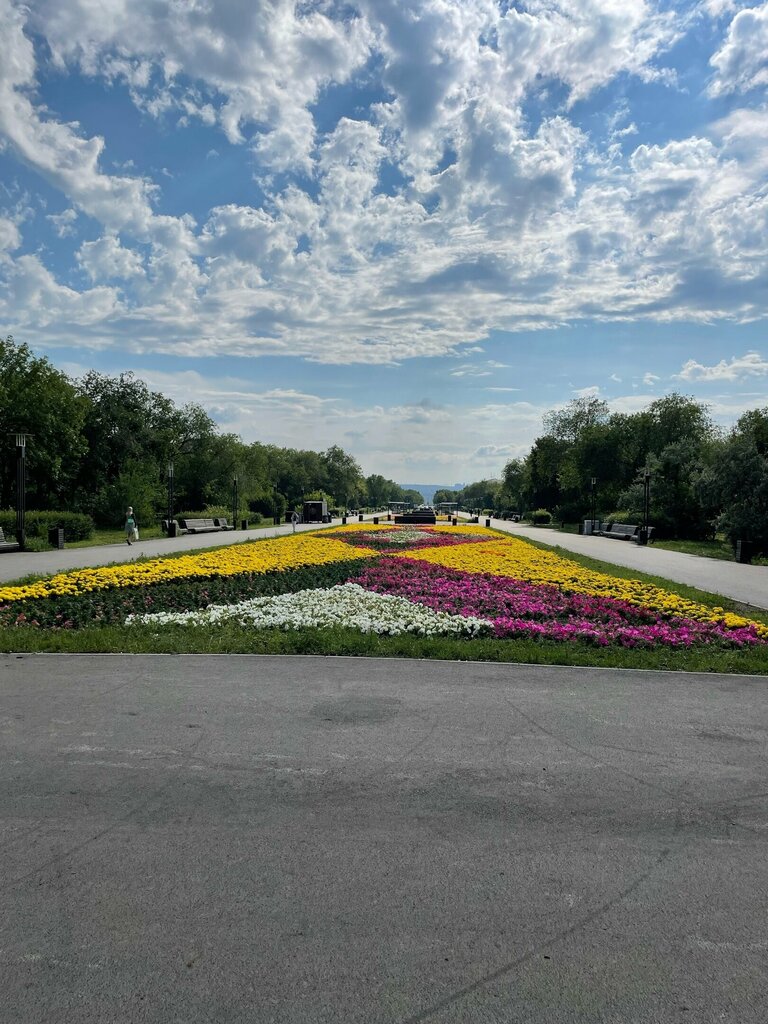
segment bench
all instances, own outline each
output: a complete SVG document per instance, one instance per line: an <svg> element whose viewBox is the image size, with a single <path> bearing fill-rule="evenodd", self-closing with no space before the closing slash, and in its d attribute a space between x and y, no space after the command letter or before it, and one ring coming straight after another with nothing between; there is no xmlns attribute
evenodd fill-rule
<svg viewBox="0 0 768 1024"><path fill-rule="evenodd" d="M189 533L193 533L216 532L234 529L234 527L228 525L226 518L179 518L178 523L180 530Z"/></svg>
<svg viewBox="0 0 768 1024"><path fill-rule="evenodd" d="M0 551L10 552L19 550L19 545L15 541L11 542L6 540L3 529L0 526Z"/></svg>
<svg viewBox="0 0 768 1024"><path fill-rule="evenodd" d="M637 525L617 523L608 523L606 530L595 531L596 535L615 539L639 541L641 527ZM647 538L650 542L654 527L647 527Z"/></svg>

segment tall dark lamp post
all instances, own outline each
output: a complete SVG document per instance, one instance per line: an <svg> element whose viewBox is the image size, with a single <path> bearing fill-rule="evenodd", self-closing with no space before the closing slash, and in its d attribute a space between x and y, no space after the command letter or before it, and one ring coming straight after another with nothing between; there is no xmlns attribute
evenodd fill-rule
<svg viewBox="0 0 768 1024"><path fill-rule="evenodd" d="M232 514L233 524L233 528L237 530L238 524L238 520L237 518L239 505L238 496L238 478L235 474L233 478L232 503L233 515Z"/></svg>
<svg viewBox="0 0 768 1024"><path fill-rule="evenodd" d="M15 436L17 461L16 490L16 537L20 550L25 550L25 542L26 538L25 529L26 495L26 441L33 434L22 432L14 432L11 436Z"/></svg>
<svg viewBox="0 0 768 1024"><path fill-rule="evenodd" d="M643 545L647 544L648 536L648 527L650 500L650 486L651 474L647 466L643 474L643 527L640 533L639 543Z"/></svg>
<svg viewBox="0 0 768 1024"><path fill-rule="evenodd" d="M591 532L594 536L595 531L596 511L596 488L597 478L593 475L590 482L591 484Z"/></svg>
<svg viewBox="0 0 768 1024"><path fill-rule="evenodd" d="M170 525L173 519L174 507L174 463L170 459L167 464L167 475L168 501L167 516L170 532Z"/></svg>

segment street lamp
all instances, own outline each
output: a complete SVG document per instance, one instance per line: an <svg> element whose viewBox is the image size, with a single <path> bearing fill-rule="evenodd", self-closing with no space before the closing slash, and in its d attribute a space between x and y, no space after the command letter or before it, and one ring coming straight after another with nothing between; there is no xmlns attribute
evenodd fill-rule
<svg viewBox="0 0 768 1024"><path fill-rule="evenodd" d="M238 496L238 478L236 474L233 478L232 503L233 515L232 513L233 524L233 528L237 530L237 518L239 505Z"/></svg>
<svg viewBox="0 0 768 1024"><path fill-rule="evenodd" d="M34 435L24 432L12 432L11 436L15 437L17 460L16 493L16 537L20 550L25 550L25 542L26 538L25 530L26 492L26 439Z"/></svg>
<svg viewBox="0 0 768 1024"><path fill-rule="evenodd" d="M593 475L590 482L591 484L591 532L593 536L595 532L596 506L596 488L597 478Z"/></svg>
<svg viewBox="0 0 768 1024"><path fill-rule="evenodd" d="M641 532L640 541L641 544L647 544L648 534L649 507L650 505L650 485L651 475L650 470L646 467L643 474L644 495L643 500L644 509L643 516L643 528Z"/></svg>
<svg viewBox="0 0 768 1024"><path fill-rule="evenodd" d="M168 523L168 528L170 533L170 525L173 519L174 503L174 463L170 459L167 464L167 477L168 499L167 517Z"/></svg>

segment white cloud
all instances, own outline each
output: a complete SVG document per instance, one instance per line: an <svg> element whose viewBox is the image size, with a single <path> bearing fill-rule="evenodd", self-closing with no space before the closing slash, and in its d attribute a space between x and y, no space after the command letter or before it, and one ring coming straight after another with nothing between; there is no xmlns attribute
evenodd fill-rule
<svg viewBox="0 0 768 1024"><path fill-rule="evenodd" d="M12 251L18 248L21 243L21 236L18 226L15 221L7 217L0 216L0 252L8 251Z"/></svg>
<svg viewBox="0 0 768 1024"><path fill-rule="evenodd" d="M125 279L144 276L144 269L139 254L121 245L119 239L113 236L105 236L97 240L83 242L75 257L93 282L108 281L116 278Z"/></svg>
<svg viewBox="0 0 768 1024"><path fill-rule="evenodd" d="M739 11L730 23L724 45L711 57L710 64L717 70L708 89L712 95L734 92L745 92L768 84L768 3Z"/></svg>
<svg viewBox="0 0 768 1024"><path fill-rule="evenodd" d="M645 386L652 387L661 379L659 376L650 372L648 372L643 375L642 382Z"/></svg>
<svg viewBox="0 0 768 1024"><path fill-rule="evenodd" d="M599 398L601 393L600 387L596 385L576 389L574 388L572 392L575 397L580 398Z"/></svg>
<svg viewBox="0 0 768 1024"><path fill-rule="evenodd" d="M488 376L507 364L466 362L490 331L534 331L576 320L754 320L768 313L766 236L768 151L759 111L736 111L699 136L637 146L631 155L578 126L573 104L621 76L658 79L657 61L687 24L646 0L590 0L578 5L546 0L503 6L491 0L363 0L356 10L325 3L157 4L150 0L38 0L27 8L0 0L6 56L0 68L0 129L12 151L72 204L49 222L64 235L77 212L95 220L100 238L80 246L78 259L92 282L108 282L121 298L105 319L98 344L184 354L289 354L321 362L393 365L415 356L459 355L455 377ZM190 120L221 129L221 152L229 154L228 141L253 163L262 199L220 199L196 219L156 212L176 184L123 163L114 175L106 141L38 104L34 32L43 37L62 76L74 67L101 86L127 87L137 105L181 133ZM370 117L365 109L320 132L314 106L333 85L388 89ZM14 326L33 342L49 338L36 305L9 308ZM627 104L612 104L608 134L626 139L634 127ZM0 278L13 274L11 257L0 269Z"/></svg>
<svg viewBox="0 0 768 1024"><path fill-rule="evenodd" d="M75 233L75 223L78 217L77 211L73 208L69 208L58 214L47 215L45 219L52 223L57 237L61 238L72 237Z"/></svg>
<svg viewBox="0 0 768 1024"><path fill-rule="evenodd" d="M611 374L609 378L611 380L617 383L621 383L622 382L622 378L615 374Z"/></svg>
<svg viewBox="0 0 768 1024"><path fill-rule="evenodd" d="M713 366L707 366L690 359L684 365L679 374L674 375L677 380L709 382L716 381L736 381L751 377L768 376L768 361L759 352L749 352L740 357L732 357L729 361L723 360Z"/></svg>

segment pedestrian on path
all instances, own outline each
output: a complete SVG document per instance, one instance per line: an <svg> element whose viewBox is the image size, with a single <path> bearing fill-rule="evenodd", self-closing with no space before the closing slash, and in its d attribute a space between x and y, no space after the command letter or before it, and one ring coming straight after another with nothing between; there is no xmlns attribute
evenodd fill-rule
<svg viewBox="0 0 768 1024"><path fill-rule="evenodd" d="M294 535L296 531L296 526L299 520L299 518L295 510L294 510L291 516L291 521Z"/></svg>
<svg viewBox="0 0 768 1024"><path fill-rule="evenodd" d="M132 507L129 506L126 515L125 528L127 544L131 547L133 540L139 540L138 526L136 518Z"/></svg>

